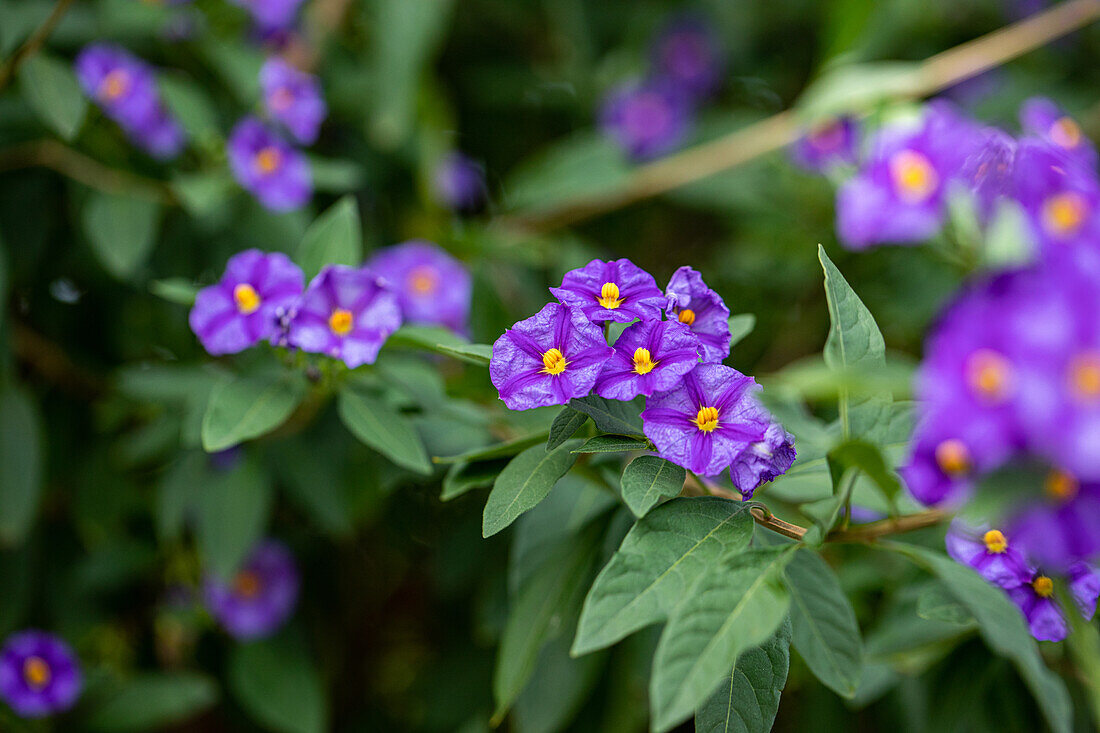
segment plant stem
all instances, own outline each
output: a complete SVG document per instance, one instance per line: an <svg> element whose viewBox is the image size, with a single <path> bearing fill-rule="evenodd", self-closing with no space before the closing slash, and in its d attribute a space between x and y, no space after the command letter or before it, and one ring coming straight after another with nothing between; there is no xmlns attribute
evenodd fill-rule
<svg viewBox="0 0 1100 733"><path fill-rule="evenodd" d="M4 89L14 76L20 64L38 51L52 33L72 4L74 0L59 0L50 14L44 21L24 43L0 68L0 90Z"/></svg>

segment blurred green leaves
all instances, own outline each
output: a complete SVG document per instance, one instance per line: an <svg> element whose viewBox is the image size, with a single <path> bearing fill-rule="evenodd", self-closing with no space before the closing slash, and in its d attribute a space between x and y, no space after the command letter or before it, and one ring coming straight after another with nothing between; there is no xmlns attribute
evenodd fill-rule
<svg viewBox="0 0 1100 733"><path fill-rule="evenodd" d="M0 386L0 545L20 545L29 533L37 513L42 490L45 453L43 445L44 436L38 409L28 393L12 386Z"/></svg>
<svg viewBox="0 0 1100 733"><path fill-rule="evenodd" d="M328 710L323 684L304 644L293 633L285 633L275 638L236 646L230 655L228 675L233 694L253 718L275 733L322 733L329 729Z"/></svg>
<svg viewBox="0 0 1100 733"><path fill-rule="evenodd" d="M106 270L119 279L130 278L146 260L156 241L161 208L157 202L131 196L94 191L89 194L82 213L84 231L97 258Z"/></svg>
<svg viewBox="0 0 1100 733"><path fill-rule="evenodd" d="M28 58L19 68L18 75L22 94L47 126L65 140L73 140L82 125L87 109L87 101L69 64L53 56L41 52Z"/></svg>
<svg viewBox="0 0 1100 733"><path fill-rule="evenodd" d="M306 392L305 380L300 374L284 373L277 370L267 371L222 379L211 392L202 423L202 447L209 452L220 451L268 433L280 426L291 415L301 402Z"/></svg>
<svg viewBox="0 0 1100 733"><path fill-rule="evenodd" d="M345 196L335 203L312 223L306 231L295 257L296 262L303 269L307 283L327 264L359 266L363 260L361 224L355 200L352 196Z"/></svg>

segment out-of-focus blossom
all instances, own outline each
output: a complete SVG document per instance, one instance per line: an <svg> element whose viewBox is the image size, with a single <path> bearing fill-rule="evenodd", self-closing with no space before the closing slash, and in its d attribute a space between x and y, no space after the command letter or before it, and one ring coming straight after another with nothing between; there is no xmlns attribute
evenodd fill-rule
<svg viewBox="0 0 1100 733"><path fill-rule="evenodd" d="M483 167L472 159L458 151L452 151L442 158L434 170L432 181L433 194L439 203L458 213L467 215L478 213L485 205L487 198L487 189Z"/></svg>
<svg viewBox="0 0 1100 733"><path fill-rule="evenodd" d="M1042 496L1017 508L1008 527L1029 558L1041 566L1062 571L1080 559L1100 557L1100 483L1081 484L1071 475L1061 470L1053 470L1044 482Z"/></svg>
<svg viewBox="0 0 1100 733"><path fill-rule="evenodd" d="M692 112L689 97L683 92L676 89L666 80L655 79L642 82L628 82L612 90L605 99L600 112L600 126L604 133L618 144L631 159L641 161L653 158L679 147L684 141L691 125Z"/></svg>
<svg viewBox="0 0 1100 733"><path fill-rule="evenodd" d="M842 117L825 121L809 129L791 148L791 156L796 163L805 169L816 172L825 172L838 165L853 165L858 161L859 127L857 120L850 117Z"/></svg>
<svg viewBox="0 0 1100 733"><path fill-rule="evenodd" d="M402 316L396 293L370 269L331 265L325 267L310 283L301 297L291 318L287 340L289 345L310 353L318 353L343 361L350 369L374 362L383 344L402 324Z"/></svg>
<svg viewBox="0 0 1100 733"><path fill-rule="evenodd" d="M785 473L792 465L797 455L794 445L794 436L787 432L781 424L773 422L768 428L762 440L752 444L738 456L730 466L731 481L745 500L751 499L755 489Z"/></svg>
<svg viewBox="0 0 1100 733"><path fill-rule="evenodd" d="M312 178L309 164L304 155L254 117L248 117L239 122L233 130L227 143L227 152L231 170L240 185L250 192L266 207L274 211L284 211L299 208L308 202L312 194Z"/></svg>
<svg viewBox="0 0 1100 733"><path fill-rule="evenodd" d="M522 410L551 405L566 404L570 399L588 395L613 351L607 344L601 329L590 321L580 309L556 303L549 303L532 317L517 323L494 342L490 367L490 378L509 410Z"/></svg>
<svg viewBox="0 0 1100 733"><path fill-rule="evenodd" d="M599 396L609 399L628 401L639 395L649 396L656 392L670 390L699 363L700 342L686 325L675 321L649 321L634 323L626 328L615 343L613 356L606 363L595 385L595 391Z"/></svg>
<svg viewBox="0 0 1100 733"><path fill-rule="evenodd" d="M1073 159L1078 161L1089 170L1095 169L1098 161L1097 151L1091 140L1086 137L1077 122L1071 117L1067 115L1050 99L1043 97L1034 97L1024 102L1020 110L1020 122L1025 133L1034 135L1064 151Z"/></svg>
<svg viewBox="0 0 1100 733"><path fill-rule="evenodd" d="M694 15L682 15L669 23L658 35L652 48L652 64L654 75L666 78L697 100L705 98L715 92L720 85L723 69L723 55L721 45L710 23L705 17Z"/></svg>
<svg viewBox="0 0 1100 733"><path fill-rule="evenodd" d="M312 144L317 138L321 124L327 115L327 108L322 93L319 79L315 76L298 70L279 57L272 57L265 62L260 72L260 83L265 106L269 115L281 124L300 144Z"/></svg>
<svg viewBox="0 0 1100 733"><path fill-rule="evenodd" d="M377 251L368 262L368 268L387 281L396 294L405 320L412 323L442 325L459 332L465 332L469 316L472 290L472 280L468 268L435 244L425 241L410 241Z"/></svg>
<svg viewBox="0 0 1100 733"><path fill-rule="evenodd" d="M189 317L190 326L208 353L216 355L236 353L276 335L279 316L290 308L303 290L303 275L301 270L282 253L266 254L254 248L237 254L228 261L225 272L218 283L201 290L197 295Z"/></svg>
<svg viewBox="0 0 1100 733"><path fill-rule="evenodd" d="M269 34L288 30L295 25L299 8L304 0L231 0L236 4L248 10L262 34Z"/></svg>
<svg viewBox="0 0 1100 733"><path fill-rule="evenodd" d="M0 650L0 697L22 718L38 718L67 710L75 703L82 689L82 675L77 657L66 643L55 635L36 630L25 630L9 636Z"/></svg>
<svg viewBox="0 0 1100 733"><path fill-rule="evenodd" d="M158 159L165 160L176 157L185 145L184 131L165 107L159 95L152 67L122 48L110 44L96 43L85 47L75 59L75 73L85 93L99 105L128 135L136 144Z"/></svg>
<svg viewBox="0 0 1100 733"><path fill-rule="evenodd" d="M1031 580L1032 572L1024 555L1016 545L1014 535L994 528L975 529L956 520L951 525L946 537L947 553L958 562L970 566L991 583L1005 589L1016 587Z"/></svg>
<svg viewBox="0 0 1100 733"><path fill-rule="evenodd" d="M298 600L300 582L298 570L292 554L286 546L277 541L268 539L262 542L251 552L244 565L228 583L211 575L204 581L204 597L207 608L228 633L238 640L251 640L269 636L282 627L293 612Z"/></svg>
<svg viewBox="0 0 1100 733"><path fill-rule="evenodd" d="M1100 574L1095 567L1083 562L1077 562L1068 569L1069 586L1071 594L1083 618L1090 622L1095 614L1098 599L1100 599Z"/></svg>
<svg viewBox="0 0 1100 733"><path fill-rule="evenodd" d="M625 258L612 261L593 260L585 266L566 273L560 287L550 288L551 293L562 303L579 308L590 319L595 322L608 321L627 323L635 319L645 320L659 320L666 300L657 286L654 277Z"/></svg>
<svg viewBox="0 0 1100 733"><path fill-rule="evenodd" d="M703 348L702 360L708 362L721 362L729 355L731 339L729 324L730 311L718 293L707 286L698 272L688 266L682 266L672 275L665 291L667 316L687 325L699 339Z"/></svg>
<svg viewBox="0 0 1100 733"><path fill-rule="evenodd" d="M1100 247L1100 183L1094 170L1076 163L1064 150L1041 140L1025 139L1020 142L1015 164L1013 188L1017 198L1027 214L1035 237L1045 255L1055 255L1072 246Z"/></svg>
<svg viewBox="0 0 1100 733"><path fill-rule="evenodd" d="M1014 195L1014 172L1017 144L1014 138L997 128L990 127L980 130L976 135L977 142L965 159L959 174L960 183L969 188L974 197L978 217L982 224L987 224L996 212L998 204Z"/></svg>

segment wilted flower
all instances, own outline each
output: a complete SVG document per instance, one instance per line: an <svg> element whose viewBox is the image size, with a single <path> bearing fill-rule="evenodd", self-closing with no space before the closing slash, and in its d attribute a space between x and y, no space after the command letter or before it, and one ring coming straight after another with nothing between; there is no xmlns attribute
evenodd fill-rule
<svg viewBox="0 0 1100 733"><path fill-rule="evenodd" d="M859 126L853 117L840 117L822 122L810 128L791 148L792 159L800 166L810 171L823 172L838 165L851 165L857 163Z"/></svg>
<svg viewBox="0 0 1100 733"><path fill-rule="evenodd" d="M594 388L599 396L609 399L628 401L639 395L651 396L654 392L670 390L699 363L700 342L684 324L673 321L636 322L624 330L614 345L614 354L605 364Z"/></svg>
<svg viewBox="0 0 1100 733"><path fill-rule="evenodd" d="M734 460L730 467L730 475L732 483L746 501L751 498L755 489L785 473L792 465L797 455L794 445L794 436L787 432L781 424L773 422L768 428L762 440L751 444Z"/></svg>
<svg viewBox="0 0 1100 733"><path fill-rule="evenodd" d="M484 207L487 197L487 191L484 169L472 159L458 151L453 151L441 159L434 171L432 181L433 194L439 203L460 214L475 214Z"/></svg>
<svg viewBox="0 0 1100 733"><path fill-rule="evenodd" d="M550 405L565 404L571 399L587 395L613 351L606 343L601 329L588 320L580 309L551 302L533 316L515 324L494 342L490 370L491 380L508 409L523 410Z"/></svg>
<svg viewBox="0 0 1100 733"><path fill-rule="evenodd" d="M1008 589L1030 581L1031 571L1025 556L1015 542L1015 535L994 528L976 529L956 520L951 525L945 539L948 554L959 563L969 565L992 584Z"/></svg>
<svg viewBox="0 0 1100 733"><path fill-rule="evenodd" d="M252 550L244 565L230 581L226 582L211 575L204 581L204 597L207 608L228 633L241 641L266 637L278 630L292 614L297 602L300 583L298 570L291 552L279 541L267 539Z"/></svg>
<svg viewBox="0 0 1100 733"><path fill-rule="evenodd" d="M300 144L312 144L317 138L320 126L328 113L318 78L295 68L279 57L272 57L266 61L261 69L259 78L264 101L268 114L286 128Z"/></svg>
<svg viewBox="0 0 1100 733"><path fill-rule="evenodd" d="M604 133L616 142L632 159L640 161L656 157L677 147L683 142L690 126L692 113L689 99L685 93L676 89L666 80L649 80L641 83L631 82L613 89L604 101L600 113L600 126Z"/></svg>
<svg viewBox="0 0 1100 733"><path fill-rule="evenodd" d="M237 181L266 207L274 211L283 211L298 208L308 202L312 194L312 180L309 164L304 155L253 117L248 117L239 122L232 132L227 143L227 149L230 166Z"/></svg>
<svg viewBox="0 0 1100 733"><path fill-rule="evenodd" d="M22 718L38 718L69 709L76 701L82 689L82 676L78 660L69 645L55 635L35 630L25 630L9 636L0 652L0 696Z"/></svg>
<svg viewBox="0 0 1100 733"><path fill-rule="evenodd" d="M659 320L665 299L652 276L626 259L610 261L593 260L585 266L566 273L560 287L550 289L551 293L562 303L580 308L588 318L594 322L609 321L628 323L634 319L649 320Z"/></svg>
<svg viewBox="0 0 1100 733"><path fill-rule="evenodd" d="M1024 102L1020 109L1020 122L1025 133L1034 135L1062 150L1089 169L1094 169L1097 164L1097 152L1092 142L1085 136L1078 123L1071 117L1062 112L1052 100L1044 97L1033 97Z"/></svg>
<svg viewBox="0 0 1100 733"><path fill-rule="evenodd" d="M108 44L96 43L85 47L75 59L75 72L86 94L92 99L140 146L156 158L164 160L174 158L183 148L185 142L184 131L163 105L158 92L152 67L122 48Z"/></svg>
<svg viewBox="0 0 1100 733"><path fill-rule="evenodd" d="M410 241L377 251L368 262L368 268L384 279L396 294L405 320L412 323L442 325L459 332L466 331L471 302L472 279L466 267L435 244L425 241Z"/></svg>
<svg viewBox="0 0 1100 733"><path fill-rule="evenodd" d="M719 295L707 286L698 272L688 266L682 266L672 276L665 290L666 312L669 318L674 318L688 326L699 339L703 348L702 360L708 362L720 362L729 355L731 339L729 324L730 312Z"/></svg>
<svg viewBox="0 0 1100 733"><path fill-rule="evenodd" d="M1081 244L1095 247L1100 236L1100 183L1093 169L1075 163L1064 150L1036 139L1025 139L1020 143L1016 159L1014 182L1015 194L1030 220L1035 237L1047 254L1056 253L1070 246Z"/></svg>
<svg viewBox="0 0 1100 733"><path fill-rule="evenodd" d="M331 265L322 269L305 290L292 317L287 338L289 345L311 353L318 353L343 361L350 369L374 362L380 349L390 335L400 327L402 318L396 294L370 269Z"/></svg>
<svg viewBox="0 0 1100 733"><path fill-rule="evenodd" d="M752 444L763 440L771 420L767 412L757 403L754 394L759 388L752 379L729 367L717 364L700 364L672 390L656 394L648 399L642 415L645 435L654 443L660 456L699 475L714 476L730 466L737 457Z"/></svg>
<svg viewBox="0 0 1100 733"><path fill-rule="evenodd" d="M295 24L299 7L304 0L231 0L236 4L247 9L252 16L261 33L269 33L288 30Z"/></svg>
<svg viewBox="0 0 1100 733"><path fill-rule="evenodd" d="M652 68L655 76L666 78L697 100L707 97L715 91L720 84L723 68L722 49L719 41L706 18L693 15L681 15L666 25L655 40L652 51Z"/></svg>

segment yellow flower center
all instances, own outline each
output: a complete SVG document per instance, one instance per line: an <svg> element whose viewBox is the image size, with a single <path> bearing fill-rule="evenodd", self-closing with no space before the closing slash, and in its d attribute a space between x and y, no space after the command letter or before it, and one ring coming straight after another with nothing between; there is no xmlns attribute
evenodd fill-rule
<svg viewBox="0 0 1100 733"><path fill-rule="evenodd" d="M704 406L699 409L696 417L694 421L699 430L703 432L711 432L717 428L719 421L719 413L717 408L712 406Z"/></svg>
<svg viewBox="0 0 1100 733"><path fill-rule="evenodd" d="M1057 194L1050 197L1044 201L1042 209L1042 218L1045 228L1049 233L1061 236L1071 235L1077 231L1084 221L1088 212L1088 206L1082 194L1070 191Z"/></svg>
<svg viewBox="0 0 1100 733"><path fill-rule="evenodd" d="M986 532L983 537L983 541L988 551L992 553L999 554L1003 553L1007 550L1008 544L1007 540L1001 531L993 529Z"/></svg>
<svg viewBox="0 0 1100 733"><path fill-rule="evenodd" d="M104 77L99 86L98 91L98 96L105 101L112 101L116 100L125 94L129 89L131 85L131 79L129 73L123 69L119 68L111 71Z"/></svg>
<svg viewBox="0 0 1100 733"><path fill-rule="evenodd" d="M935 450L935 460L940 469L948 476L956 477L968 473L971 467L969 451L965 443L957 439L947 439L938 444Z"/></svg>
<svg viewBox="0 0 1100 733"><path fill-rule="evenodd" d="M263 174L269 174L278 169L282 161L282 155L278 149L272 146L268 146L263 148L255 155L254 160L256 167Z"/></svg>
<svg viewBox="0 0 1100 733"><path fill-rule="evenodd" d="M244 570L236 574L233 583L233 589L236 595L246 598L251 598L256 596L262 590L262 581L254 571Z"/></svg>
<svg viewBox="0 0 1100 733"><path fill-rule="evenodd" d="M652 359L651 353L648 349L642 348L637 348L633 355L634 373L641 375L649 373L658 363Z"/></svg>
<svg viewBox="0 0 1100 733"><path fill-rule="evenodd" d="M330 316L329 321L330 330L334 333L340 336L344 336L351 332L354 324L353 317L350 311L343 309L335 309Z"/></svg>
<svg viewBox="0 0 1100 733"><path fill-rule="evenodd" d="M1078 124L1070 117L1064 116L1053 123L1049 132L1049 136L1054 143L1065 149L1073 149L1081 142L1082 136L1082 132Z"/></svg>
<svg viewBox="0 0 1100 733"><path fill-rule="evenodd" d="M890 174L896 190L900 198L908 204L921 204L934 193L939 183L939 176L926 156L916 151L907 149L897 152L890 158L889 165Z"/></svg>
<svg viewBox="0 0 1100 733"><path fill-rule="evenodd" d="M42 658L38 656L31 656L26 658L23 664L23 675L25 680L30 687L36 690L42 689L49 683L52 678L52 673L49 664Z"/></svg>
<svg viewBox="0 0 1100 733"><path fill-rule="evenodd" d="M411 271L408 277L408 284L412 291L418 294L423 295L429 294L435 291L438 285L438 277L436 272L433 268L426 266L422 266L416 268Z"/></svg>
<svg viewBox="0 0 1100 733"><path fill-rule="evenodd" d="M689 309L682 309L678 315L678 321L687 325L690 326L694 323L696 316L693 310Z"/></svg>
<svg viewBox="0 0 1100 733"><path fill-rule="evenodd" d="M1040 575L1032 581L1032 586L1036 594L1044 598L1052 597L1054 588L1053 581L1048 576Z"/></svg>
<svg viewBox="0 0 1100 733"><path fill-rule="evenodd" d="M1074 357L1069 365L1069 375L1071 387L1075 395L1084 400L1094 400L1100 396L1100 352L1094 351L1086 351Z"/></svg>
<svg viewBox="0 0 1100 733"><path fill-rule="evenodd" d="M990 402L1000 402L1009 396L1012 378L1012 367L1009 361L997 352L983 348L971 355L967 362L966 371L967 382L973 392L978 396Z"/></svg>
<svg viewBox="0 0 1100 733"><path fill-rule="evenodd" d="M271 109L277 112L283 112L289 109L292 105L294 101L293 93L286 87L279 87L272 92L268 98L268 102Z"/></svg>
<svg viewBox="0 0 1100 733"><path fill-rule="evenodd" d="M558 375L565 371L568 363L561 351L556 348L551 348L542 355L542 359L544 367L541 371L546 374L553 375Z"/></svg>
<svg viewBox="0 0 1100 733"><path fill-rule="evenodd" d="M255 312L261 305L261 298L252 285L245 283L241 283L236 285L233 291L233 297L239 312L244 315L248 315Z"/></svg>
<svg viewBox="0 0 1100 733"><path fill-rule="evenodd" d="M1076 478L1070 473L1060 470L1051 470L1044 482L1044 490L1048 496L1061 503L1069 502L1075 498L1079 490L1079 484Z"/></svg>
<svg viewBox="0 0 1100 733"><path fill-rule="evenodd" d="M618 308L621 304L622 300L618 286L612 282L607 282L602 285L600 297L596 299L603 308L612 309Z"/></svg>

